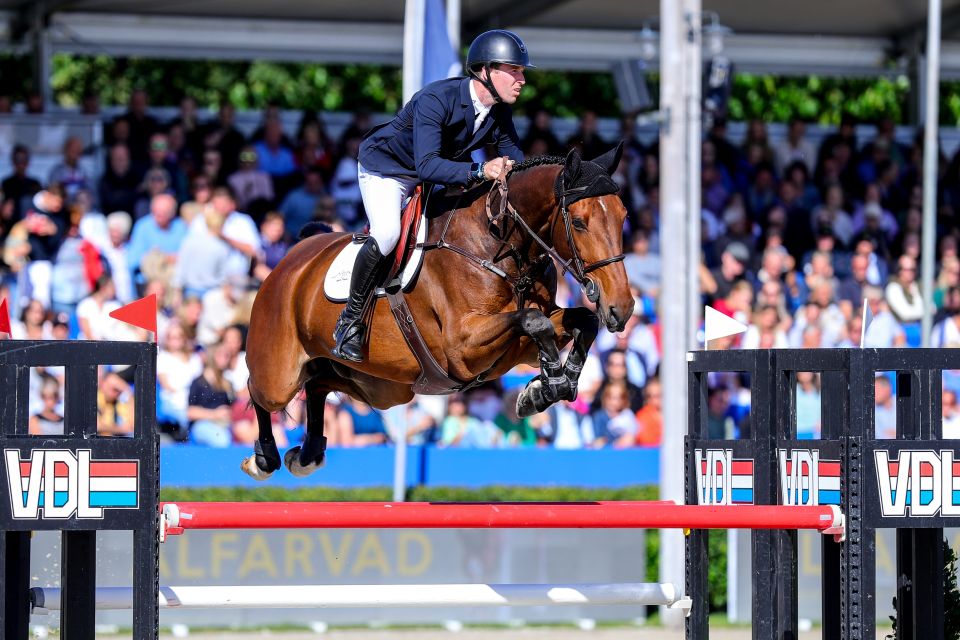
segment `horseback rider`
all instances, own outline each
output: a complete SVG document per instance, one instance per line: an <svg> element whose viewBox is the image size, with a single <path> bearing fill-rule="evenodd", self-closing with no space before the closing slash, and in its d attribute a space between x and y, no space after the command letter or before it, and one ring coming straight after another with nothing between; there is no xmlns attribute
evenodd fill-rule
<svg viewBox="0 0 960 640"><path fill-rule="evenodd" d="M374 128L364 137L359 154L359 184L371 231L359 251L352 273L350 294L334 330L334 356L348 361L361 362L365 328L363 318L365 307L382 273L382 267L400 239L401 206L419 182L470 187L483 181L497 179L523 158L513 121L511 105L516 101L525 83L524 70L532 67L525 45L516 34L503 30L492 30L479 35L470 46L465 64L467 76L433 82L417 92L392 121ZM473 163L470 154L488 143L496 143L500 157L481 163Z"/></svg>

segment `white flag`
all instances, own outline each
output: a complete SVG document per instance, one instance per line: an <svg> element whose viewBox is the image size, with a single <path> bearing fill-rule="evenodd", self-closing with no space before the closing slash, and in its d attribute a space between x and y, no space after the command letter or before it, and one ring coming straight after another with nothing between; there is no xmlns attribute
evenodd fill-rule
<svg viewBox="0 0 960 640"><path fill-rule="evenodd" d="M709 343L712 340L742 333L748 329L746 325L724 314L709 306L705 306L705 343Z"/></svg>

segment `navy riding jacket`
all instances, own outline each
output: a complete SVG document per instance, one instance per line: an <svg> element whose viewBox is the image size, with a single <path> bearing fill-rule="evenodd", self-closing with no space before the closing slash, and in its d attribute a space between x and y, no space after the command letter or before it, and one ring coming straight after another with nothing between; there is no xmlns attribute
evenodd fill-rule
<svg viewBox="0 0 960 640"><path fill-rule="evenodd" d="M479 129L474 135L475 112L469 88L470 78L451 78L431 83L415 94L394 119L371 130L360 145L359 162L366 169L388 176L414 177L425 182L444 185L465 185L470 182L471 152L490 142L495 143L501 156L505 155L518 162L523 160L510 106L499 102L493 105Z"/></svg>

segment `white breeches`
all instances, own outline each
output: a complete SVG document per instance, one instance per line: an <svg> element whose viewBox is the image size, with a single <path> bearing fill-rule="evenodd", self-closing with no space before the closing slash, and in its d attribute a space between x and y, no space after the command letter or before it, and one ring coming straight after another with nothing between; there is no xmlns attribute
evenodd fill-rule
<svg viewBox="0 0 960 640"><path fill-rule="evenodd" d="M361 164L358 168L359 185L370 228L370 234L376 241L382 255L387 255L394 249L400 237L402 208L406 198L412 194L419 180L413 178L384 176L376 172L368 171Z"/></svg>

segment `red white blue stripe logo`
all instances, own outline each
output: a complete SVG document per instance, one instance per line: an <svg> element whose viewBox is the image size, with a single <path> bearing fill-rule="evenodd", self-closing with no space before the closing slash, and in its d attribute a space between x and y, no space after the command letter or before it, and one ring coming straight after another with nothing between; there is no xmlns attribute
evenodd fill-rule
<svg viewBox="0 0 960 640"><path fill-rule="evenodd" d="M32 451L29 459L21 460L18 450L4 450L4 459L13 515L14 519L102 519L104 509L134 509L138 508L139 464L138 460L92 460L90 450L61 450L40 449Z"/></svg>

